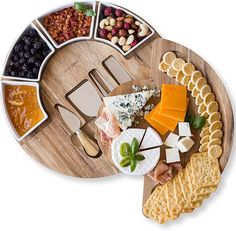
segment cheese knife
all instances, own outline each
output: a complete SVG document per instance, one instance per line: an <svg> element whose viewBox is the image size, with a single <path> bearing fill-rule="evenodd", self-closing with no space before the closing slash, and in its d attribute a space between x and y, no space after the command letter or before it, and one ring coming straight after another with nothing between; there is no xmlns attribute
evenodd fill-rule
<svg viewBox="0 0 236 231"><path fill-rule="evenodd" d="M59 105L57 105L57 108L64 122L67 126L77 137L82 145L84 149L88 156L95 157L98 155L99 151L100 150L98 145L82 131L81 132L80 126L81 128L81 122L79 118L72 112L66 108Z"/></svg>

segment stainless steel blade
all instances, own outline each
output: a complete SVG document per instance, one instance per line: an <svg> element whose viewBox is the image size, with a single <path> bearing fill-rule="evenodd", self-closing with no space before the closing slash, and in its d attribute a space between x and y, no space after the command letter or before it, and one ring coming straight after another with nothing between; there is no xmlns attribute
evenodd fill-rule
<svg viewBox="0 0 236 231"><path fill-rule="evenodd" d="M79 130L81 126L81 122L80 120L74 113L67 109L61 106L58 106L58 110L62 118L68 127L71 131L75 132Z"/></svg>

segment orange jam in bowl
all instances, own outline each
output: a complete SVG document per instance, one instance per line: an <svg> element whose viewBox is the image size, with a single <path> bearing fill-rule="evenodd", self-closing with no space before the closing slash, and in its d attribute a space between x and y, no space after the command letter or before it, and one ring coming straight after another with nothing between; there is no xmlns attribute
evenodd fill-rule
<svg viewBox="0 0 236 231"><path fill-rule="evenodd" d="M39 105L37 94L37 88L33 86L21 85L5 85L4 89L6 105L8 113L8 114L13 125L19 135L22 136L37 124L44 118L44 115Z"/></svg>

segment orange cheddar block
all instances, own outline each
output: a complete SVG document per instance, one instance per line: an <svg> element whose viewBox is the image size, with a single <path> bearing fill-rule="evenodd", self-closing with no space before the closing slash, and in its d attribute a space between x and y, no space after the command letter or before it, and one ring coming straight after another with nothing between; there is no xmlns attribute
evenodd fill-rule
<svg viewBox="0 0 236 231"><path fill-rule="evenodd" d="M162 107L166 109L171 110L186 111L187 109L187 88L184 86L168 84L162 84L162 90L161 99Z"/></svg>
<svg viewBox="0 0 236 231"><path fill-rule="evenodd" d="M186 111L171 110L163 108L162 103L160 106L159 114L167 117L171 119L183 122L185 120L186 112ZM188 106L189 99L188 97L187 100L187 104Z"/></svg>
<svg viewBox="0 0 236 231"><path fill-rule="evenodd" d="M155 111L153 108L154 111L151 117L151 119L155 121L161 125L169 129L169 130L174 131L178 123L178 120L174 120L168 117L164 116L159 113L160 109L160 103L155 107Z"/></svg>
<svg viewBox="0 0 236 231"><path fill-rule="evenodd" d="M156 130L162 135L165 135L168 131L169 129L163 126L157 122L152 119L152 115L154 111L154 108L151 112L144 117L147 122Z"/></svg>

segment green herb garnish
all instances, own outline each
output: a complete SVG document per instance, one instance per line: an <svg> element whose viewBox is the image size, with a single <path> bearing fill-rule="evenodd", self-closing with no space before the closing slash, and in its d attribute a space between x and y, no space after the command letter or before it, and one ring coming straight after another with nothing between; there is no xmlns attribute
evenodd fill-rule
<svg viewBox="0 0 236 231"><path fill-rule="evenodd" d="M96 16L96 14L93 9L92 9L88 6L81 2L75 2L74 4L74 8L83 13L87 16Z"/></svg>
<svg viewBox="0 0 236 231"><path fill-rule="evenodd" d="M188 111L185 118L185 122L189 122L190 126L196 129L200 129L205 125L206 121L206 117L204 116L195 116L192 112Z"/></svg>
<svg viewBox="0 0 236 231"><path fill-rule="evenodd" d="M120 153L123 158L120 162L120 166L122 167L126 167L130 166L131 171L132 173L135 169L137 165L137 162L140 161L144 160L145 158L143 155L139 154L138 155L139 144L138 140L135 138L133 138L131 145L128 143L122 143L120 147Z"/></svg>

